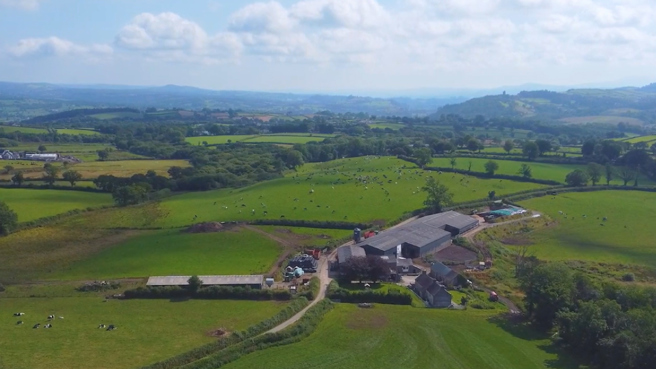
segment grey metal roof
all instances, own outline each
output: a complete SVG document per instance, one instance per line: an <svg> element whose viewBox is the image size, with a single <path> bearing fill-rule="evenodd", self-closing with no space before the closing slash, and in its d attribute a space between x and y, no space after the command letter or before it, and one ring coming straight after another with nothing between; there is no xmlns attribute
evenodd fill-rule
<svg viewBox="0 0 656 369"><path fill-rule="evenodd" d="M415 280L415 284L421 286L422 288L427 289L431 284L435 282L435 281L426 274L421 273Z"/></svg>
<svg viewBox="0 0 656 369"><path fill-rule="evenodd" d="M427 289L427 292L432 295L435 296L444 292L448 292L443 286L436 282L432 283Z"/></svg>
<svg viewBox="0 0 656 369"><path fill-rule="evenodd" d="M406 243L419 247L422 247L436 240L447 236L451 237L451 233L444 230L447 225L461 229L478 222L477 220L469 216L458 213L454 211L449 211L424 217L399 227L382 232L377 235L363 241L361 245L368 245L383 251L387 251L401 244Z"/></svg>
<svg viewBox="0 0 656 369"><path fill-rule="evenodd" d="M431 266L431 270L434 274L439 276L444 277L448 276L450 273L454 272L452 269L440 262L434 262Z"/></svg>
<svg viewBox="0 0 656 369"><path fill-rule="evenodd" d="M364 249L358 246L353 245L344 246L339 248L337 252L338 261L341 263L345 262L352 257L365 257L366 253Z"/></svg>
<svg viewBox="0 0 656 369"><path fill-rule="evenodd" d="M215 275L211 276L199 276L199 278L205 286L216 285L251 285L262 284L264 279L264 275ZM191 276L154 276L149 278L147 284L149 286L184 286L188 285L188 281Z"/></svg>

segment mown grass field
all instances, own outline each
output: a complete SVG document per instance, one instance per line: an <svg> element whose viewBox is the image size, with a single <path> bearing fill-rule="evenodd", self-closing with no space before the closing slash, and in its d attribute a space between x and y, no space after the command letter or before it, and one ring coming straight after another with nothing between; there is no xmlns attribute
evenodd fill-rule
<svg viewBox="0 0 656 369"><path fill-rule="evenodd" d="M569 124L587 124L594 123L609 124L613 124L624 123L634 125L644 125L644 121L640 120L641 119L619 116L610 116L591 116L573 117L563 118L559 120Z"/></svg>
<svg viewBox="0 0 656 369"><path fill-rule="evenodd" d="M641 142L645 142L649 144L656 143L656 135L650 135L648 136L642 136L634 137L627 139L623 139L620 141L627 142L633 144Z"/></svg>
<svg viewBox="0 0 656 369"><path fill-rule="evenodd" d="M499 195L543 187L536 184L494 179L481 179L467 176L423 171L406 162L390 157L365 157L339 160L326 163L305 165L297 172L289 174L284 178L265 182L241 189L225 189L200 193L190 193L165 199L161 204L161 209L166 215L155 222L155 226L178 227L201 221L221 221L267 219L280 219L282 215L287 219L355 221L377 221L383 224L398 217L407 212L421 208L426 196L420 189L425 183L425 176L435 176L454 193L454 201L459 202L486 198L489 191L494 190Z"/></svg>
<svg viewBox="0 0 656 369"><path fill-rule="evenodd" d="M46 143L45 145L48 152L54 152L68 156L73 156L85 162L90 161L96 161L98 158L97 151L110 148L113 150L110 153L109 160L120 160L146 158L126 151L115 150L112 145L108 144L96 143L70 144L54 144ZM39 143L23 143L10 149L13 151L17 151L38 152Z"/></svg>
<svg viewBox="0 0 656 369"><path fill-rule="evenodd" d="M95 279L109 279L139 277L158 275L227 275L234 274L241 275L266 273L281 252L281 248L276 242L257 233L246 230L231 230L215 233L191 234L177 230L146 232L115 245L53 274L48 278L60 280Z"/></svg>
<svg viewBox="0 0 656 369"><path fill-rule="evenodd" d="M399 130L405 126L404 124L396 123L372 123L367 125L373 129L377 128L380 129L384 129Z"/></svg>
<svg viewBox="0 0 656 369"><path fill-rule="evenodd" d="M14 189L0 188L0 201L6 202L9 207L17 213L19 222L26 222L63 213L77 209L85 209L89 207L97 207L114 204L110 194L73 191L43 190L29 189Z"/></svg>
<svg viewBox="0 0 656 369"><path fill-rule="evenodd" d="M529 239L532 243L531 250L538 258L550 260L584 260L597 262L637 264L656 267L656 245L654 241L655 232L653 227L654 207L656 200L656 193L632 191L602 191L587 193L572 193L560 194L553 199L549 196L523 201L521 205L544 213L557 221L557 225L534 232ZM603 217L609 219L604 222Z"/></svg>
<svg viewBox="0 0 656 369"><path fill-rule="evenodd" d="M281 238L295 244L305 247L322 247L332 240L338 240L352 235L352 231L348 230L330 229L322 229L302 227L259 226L258 226L256 227L268 233Z"/></svg>
<svg viewBox="0 0 656 369"><path fill-rule="evenodd" d="M187 136L186 141L193 145L199 145L206 141L208 145L214 145L241 142L250 143L270 143L291 144L313 142L320 142L330 137L334 137L334 135L324 134L296 134L290 133L288 134L253 135L232 135L210 136L188 137Z"/></svg>
<svg viewBox="0 0 656 369"><path fill-rule="evenodd" d="M139 367L164 359L216 340L208 333L221 327L231 331L244 329L275 314L284 307L283 303L239 301L210 301L194 300L182 302L170 302L166 300L111 300L105 303L98 297L71 297L67 298L0 298L0 362L3 367L15 369L103 368L120 369ZM35 323L46 324L46 317L51 314L65 318L53 321L51 329L31 329ZM119 329L110 332L97 328L99 324L115 324ZM12 317L12 312L24 312L24 325L16 325L17 318Z"/></svg>
<svg viewBox="0 0 656 369"><path fill-rule="evenodd" d="M510 325L505 318L495 318L494 313L474 310L461 311L426 309L378 304L372 309L361 309L351 304L337 304L334 310L327 315L313 334L298 343L255 352L223 367L229 369L261 367L264 362L267 369L288 368L292 365L308 368L367 368L376 369L415 368L419 369L430 368L459 369L466 368L511 369L551 368L568 369L579 368L567 357L558 355L548 338L539 336L527 328Z"/></svg>
<svg viewBox="0 0 656 369"><path fill-rule="evenodd" d="M585 170L586 166L582 165L554 164L535 162L524 162L508 160L499 160L493 159L500 166L496 173L508 175L518 175L517 173L522 164L526 164L530 166L532 170L532 176L536 179L552 180L564 183L567 174L577 169ZM470 160L472 163L471 170L477 172L485 172L485 165L490 159L458 157L456 159L457 163L455 169L468 170ZM433 158L433 162L428 166L451 168L450 158ZM622 185L623 182L615 178L610 184ZM644 177L643 184L651 183Z"/></svg>

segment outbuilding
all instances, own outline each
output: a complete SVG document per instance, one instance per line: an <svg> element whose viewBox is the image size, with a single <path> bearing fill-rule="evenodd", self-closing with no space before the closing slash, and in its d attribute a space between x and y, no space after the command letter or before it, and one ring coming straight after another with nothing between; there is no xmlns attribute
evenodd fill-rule
<svg viewBox="0 0 656 369"><path fill-rule="evenodd" d="M198 276L201 281L203 286L218 286L241 287L248 287L256 289L261 289L265 278L263 275L210 275L208 276ZM189 286L188 280L192 277L190 276L153 276L148 278L147 286Z"/></svg>

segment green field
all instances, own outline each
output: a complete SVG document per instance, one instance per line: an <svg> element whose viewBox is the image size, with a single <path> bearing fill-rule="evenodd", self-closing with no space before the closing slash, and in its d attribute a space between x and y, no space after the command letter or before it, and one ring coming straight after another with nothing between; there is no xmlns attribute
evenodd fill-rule
<svg viewBox="0 0 656 369"><path fill-rule="evenodd" d="M114 204L110 194L73 191L43 190L27 189L12 189L0 188L0 201L6 202L9 207L15 211L18 215L19 222L26 222L63 213L77 209L85 209L89 207L97 207Z"/></svg>
<svg viewBox="0 0 656 369"><path fill-rule="evenodd" d="M644 121L640 120L641 119L619 116L584 116L582 117L572 117L560 119L560 121L570 124L611 124L615 125L616 124L623 123L640 126L644 125Z"/></svg>
<svg viewBox="0 0 656 369"><path fill-rule="evenodd" d="M623 139L620 141L627 142L633 144L641 142L645 142L649 144L656 143L656 135L651 135L647 136L640 136L627 139Z"/></svg>
<svg viewBox="0 0 656 369"><path fill-rule="evenodd" d="M256 227L277 237L279 237L300 246L307 247L322 247L332 240L342 239L352 235L352 231L348 230L330 229L322 229L302 227L259 226L258 226Z"/></svg>
<svg viewBox="0 0 656 369"><path fill-rule="evenodd" d="M379 123L374 123L368 124L369 127L373 129L377 128L378 129L383 129L400 130L400 129L405 127L405 125L400 123L390 123L383 122Z"/></svg>
<svg viewBox="0 0 656 369"><path fill-rule="evenodd" d="M538 258L552 260L584 260L598 262L621 263L632 263L656 267L656 246L654 242L654 230L652 225L656 200L656 193L632 191L600 191L588 193L572 193L560 194L553 199L549 196L523 201L520 205L545 213L558 222L557 226L537 231L531 236L532 250ZM604 217L608 218L607 222L602 221Z"/></svg>
<svg viewBox="0 0 656 369"><path fill-rule="evenodd" d="M309 164L284 178L265 182L241 189L225 189L200 193L190 193L168 198L161 203L161 208L166 215L153 225L165 227L177 227L191 224L196 214L199 221L220 221L266 219L279 219L284 215L286 219L364 221L378 221L383 224L400 216L406 212L421 208L426 194L419 190L425 183L425 176L434 176L450 188L454 195L454 201L461 202L485 198L489 190L495 190L498 196L525 190L540 188L538 184L514 182L509 180L483 179L461 175L446 174L440 175L435 172L423 172L409 163L390 157L363 157L318 164ZM368 184L362 183L368 175ZM384 191L390 192L388 197Z"/></svg>
<svg viewBox="0 0 656 369"><path fill-rule="evenodd" d="M266 273L281 252L280 246L274 241L254 232L246 230L232 230L215 233L191 234L175 230L148 232L127 240L79 262L74 263L70 267L50 275L48 279L102 279L144 277L156 275L227 275L234 274L241 275Z"/></svg>
<svg viewBox="0 0 656 369"><path fill-rule="evenodd" d="M71 297L67 298L0 298L0 365L4 368L21 369L92 368L125 369L143 366L172 356L216 340L208 334L215 329L224 328L231 332L244 329L275 314L283 308L284 304L271 302L227 301L213 301L194 300L183 302L170 302L166 300L111 300L105 303L98 297ZM65 318L53 321L51 329L31 329L35 323L46 324L46 317L51 314ZM15 325L18 320L12 316L12 312L24 312L24 325ZM119 329L109 332L97 328L99 324L114 324Z"/></svg>
<svg viewBox="0 0 656 369"><path fill-rule="evenodd" d="M5 133L9 133L18 132L29 134L45 134L49 131L45 128L22 127L4 126L0 126L0 129L4 130ZM61 134L76 135L96 135L101 134L92 130L78 129L56 129L57 133Z"/></svg>
<svg viewBox="0 0 656 369"><path fill-rule="evenodd" d="M532 169L532 176L536 179L551 180L564 183L566 175L576 169L585 169L585 165L552 164L536 162L525 162L506 160L498 160L494 160L500 166L496 173L507 175L518 175L517 172L523 163L528 164ZM458 157L455 169L468 170L469 162L472 162L471 170L477 172L485 172L485 165L490 159ZM433 158L433 162L428 166L450 168L450 158ZM614 179L611 184L620 185L624 183L618 179ZM647 179L643 177L643 184L647 184Z"/></svg>
<svg viewBox="0 0 656 369"><path fill-rule="evenodd" d="M211 136L187 137L186 141L193 145L199 145L206 141L208 145L226 144L230 142L234 143L238 142L251 143L270 143L291 144L313 142L319 142L335 135L321 134L296 134L291 133L287 134L255 135L233 135Z"/></svg>
<svg viewBox="0 0 656 369"><path fill-rule="evenodd" d="M538 336L528 328L510 325L505 318L495 318L496 312L479 311L471 309L466 311L419 309L410 307L377 304L373 309L361 309L349 304L337 304L334 310L328 313L315 332L300 342L288 346L276 347L250 354L221 368L232 369L264 367L268 369L287 368L294 365L305 368L327 369L332 368L362 368L380 369L413 368L422 369L426 368L463 369L467 368L510 369L552 368L567 369L579 368L567 357L559 356L548 338Z"/></svg>
<svg viewBox="0 0 656 369"><path fill-rule="evenodd" d="M98 158L97 151L109 148L114 149L110 154L109 160L139 159L145 157L125 151L115 150L112 145L108 144L96 143L70 144L58 144L44 143L48 152L55 152L62 155L73 156L85 162L90 161L96 161ZM41 144L37 143L21 143L20 145L9 148L13 151L18 151L37 152L38 148Z"/></svg>

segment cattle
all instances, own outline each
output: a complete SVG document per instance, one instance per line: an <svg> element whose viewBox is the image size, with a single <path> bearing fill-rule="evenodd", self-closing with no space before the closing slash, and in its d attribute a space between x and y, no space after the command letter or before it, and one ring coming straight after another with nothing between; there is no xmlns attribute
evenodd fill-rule
<svg viewBox="0 0 656 369"><path fill-rule="evenodd" d="M55 316L54 315L50 315L46 318L49 320L51 320L55 318Z"/></svg>
<svg viewBox="0 0 656 369"><path fill-rule="evenodd" d="M52 328L52 325L50 324L48 324L43 327L47 329L49 328Z"/></svg>
<svg viewBox="0 0 656 369"><path fill-rule="evenodd" d="M106 325L104 324L100 324L98 327L98 329L102 329L106 328Z"/></svg>
<svg viewBox="0 0 656 369"><path fill-rule="evenodd" d="M108 326L106 330L109 331L111 331L117 329L113 324L112 324Z"/></svg>
<svg viewBox="0 0 656 369"><path fill-rule="evenodd" d="M16 325L22 325L23 323L23 321L17 321Z"/></svg>
<svg viewBox="0 0 656 369"><path fill-rule="evenodd" d="M16 317L20 316L24 316L25 314L21 312L19 313L15 313L12 315Z"/></svg>
<svg viewBox="0 0 656 369"><path fill-rule="evenodd" d="M36 329L40 327L40 323L38 323L34 325L33 328L34 329Z"/></svg>

